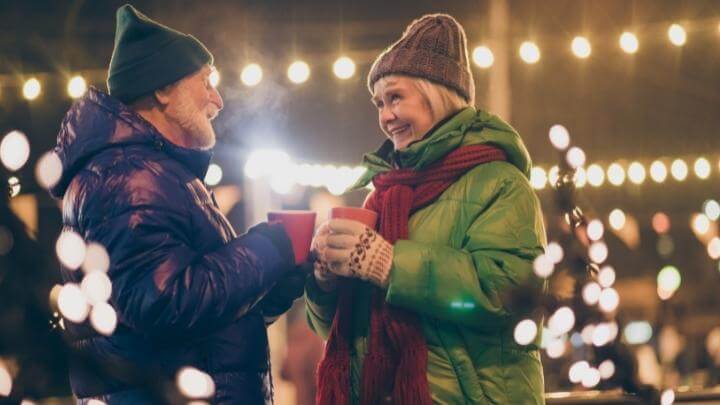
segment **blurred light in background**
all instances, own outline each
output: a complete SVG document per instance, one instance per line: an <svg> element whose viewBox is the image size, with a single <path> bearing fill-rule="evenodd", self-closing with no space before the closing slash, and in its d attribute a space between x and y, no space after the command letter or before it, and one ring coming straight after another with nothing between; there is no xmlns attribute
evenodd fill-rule
<svg viewBox="0 0 720 405"><path fill-rule="evenodd" d="M597 278L598 278L598 282L601 286L606 288L611 287L614 283L616 279L616 274L614 270L611 266L605 266L600 269Z"/></svg>
<svg viewBox="0 0 720 405"><path fill-rule="evenodd" d="M674 178L678 181L682 181L686 179L688 172L688 168L686 163L681 159L677 159L672 162L671 169L671 173Z"/></svg>
<svg viewBox="0 0 720 405"><path fill-rule="evenodd" d="M221 78L219 71L215 68L213 68L209 76L209 80L210 84L213 88L217 88L220 82Z"/></svg>
<svg viewBox="0 0 720 405"><path fill-rule="evenodd" d="M519 49L519 54L521 58L525 63L530 64L534 64L538 62L541 55L540 50L537 45L533 42L529 41L524 41L521 45Z"/></svg>
<svg viewBox="0 0 720 405"><path fill-rule="evenodd" d="M35 168L35 175L39 185L47 189L53 187L60 180L63 170L62 163L58 155L53 151L48 151L39 158Z"/></svg>
<svg viewBox="0 0 720 405"><path fill-rule="evenodd" d="M579 361L571 365L569 369L569 381L576 384L581 382L587 372L590 368L589 363L583 360L584 361Z"/></svg>
<svg viewBox="0 0 720 405"><path fill-rule="evenodd" d="M589 367L585 372L583 377L580 383L586 388L592 388L596 386L600 381L600 375L599 371L595 368Z"/></svg>
<svg viewBox="0 0 720 405"><path fill-rule="evenodd" d="M117 324L117 315L112 306L105 302L101 302L94 305L90 313L90 322L94 329L99 333L106 336L110 336L115 331Z"/></svg>
<svg viewBox="0 0 720 405"><path fill-rule="evenodd" d="M479 67L484 69L488 68L492 66L494 62L494 56L492 52L488 47L484 46L478 46L473 50L472 54L473 62Z"/></svg>
<svg viewBox="0 0 720 405"><path fill-rule="evenodd" d="M0 142L0 160L7 169L11 171L16 171L23 167L27 161L30 154L30 147L29 142L25 134L17 130L13 130L5 135Z"/></svg>
<svg viewBox="0 0 720 405"><path fill-rule="evenodd" d="M634 321L628 323L625 327L623 333L624 339L630 344L644 344L650 341L652 337L653 331L651 325L646 321Z"/></svg>
<svg viewBox="0 0 720 405"><path fill-rule="evenodd" d="M606 380L611 378L615 373L615 365L613 361L609 359L607 359L600 363L598 370L599 370L601 379Z"/></svg>
<svg viewBox="0 0 720 405"><path fill-rule="evenodd" d="M605 179L605 175L604 171L601 166L595 164L591 164L587 169L586 174L587 180L590 185L594 187L598 187L602 185Z"/></svg>
<svg viewBox="0 0 720 405"><path fill-rule="evenodd" d="M622 210L618 209L613 209L610 214L608 218L610 226L616 231L621 229L625 226L626 220L626 215Z"/></svg>
<svg viewBox="0 0 720 405"><path fill-rule="evenodd" d="M95 305L109 301L112 291L112 284L106 272L100 271L92 271L84 276L80 286L81 290L91 305Z"/></svg>
<svg viewBox="0 0 720 405"><path fill-rule="evenodd" d="M7 367L4 362L0 358L0 396L8 397L12 390L12 378Z"/></svg>
<svg viewBox="0 0 720 405"><path fill-rule="evenodd" d="M572 329L575 324L575 315L571 308L564 306L555 311L548 320L548 328L551 334L555 336L559 336L568 332Z"/></svg>
<svg viewBox="0 0 720 405"><path fill-rule="evenodd" d="M309 66L306 62L302 61L295 61L289 66L287 71L287 75L290 81L296 84L301 84L308 80L310 74L310 70Z"/></svg>
<svg viewBox="0 0 720 405"><path fill-rule="evenodd" d="M85 273L89 273L93 271L107 272L109 270L110 260L106 249L99 243L92 242L87 245L86 250L85 259L82 265L82 269Z"/></svg>
<svg viewBox="0 0 720 405"><path fill-rule="evenodd" d="M56 243L56 253L61 263L70 270L75 270L79 268L85 259L86 251L85 242L79 234L71 230L64 230L59 236Z"/></svg>
<svg viewBox="0 0 720 405"><path fill-rule="evenodd" d="M720 259L720 238L716 237L713 237L708 244L707 249L708 255L709 255L711 259L715 260Z"/></svg>
<svg viewBox="0 0 720 405"><path fill-rule="evenodd" d="M204 181L208 186L215 186L221 182L223 174L222 168L217 164L213 163L209 165Z"/></svg>
<svg viewBox="0 0 720 405"><path fill-rule="evenodd" d="M88 315L90 309L89 304L86 299L80 288L77 284L69 283L63 285L59 293L57 305L63 317L75 323L80 323L84 322Z"/></svg>
<svg viewBox="0 0 720 405"><path fill-rule="evenodd" d="M30 101L35 100L40 94L42 90L42 86L38 79L34 78L27 79L24 84L22 90L24 98Z"/></svg>
<svg viewBox="0 0 720 405"><path fill-rule="evenodd" d="M621 49L625 52L629 54L633 54L637 52L639 48L639 43L638 39L635 34L629 32L625 32L621 34L619 41Z"/></svg>
<svg viewBox="0 0 720 405"><path fill-rule="evenodd" d="M586 160L586 156L584 152L581 148L577 147L573 147L568 150L566 157L567 162L574 170L584 165Z"/></svg>
<svg viewBox="0 0 720 405"><path fill-rule="evenodd" d="M714 221L718 220L720 217L720 204L715 200L706 200L703 204L703 211L708 218Z"/></svg>
<svg viewBox="0 0 720 405"><path fill-rule="evenodd" d="M702 214L694 214L691 218L691 226L694 232L698 235L703 235L707 234L710 229L711 223L707 215L700 213Z"/></svg>
<svg viewBox="0 0 720 405"><path fill-rule="evenodd" d="M573 183L574 181L576 187L579 188L583 188L587 182L587 177L585 169L582 167L578 167L575 171L574 175L573 176Z"/></svg>
<svg viewBox="0 0 720 405"><path fill-rule="evenodd" d="M553 273L554 269L554 263L547 254L541 254L534 260L533 265L534 272L538 277L543 278L547 278Z"/></svg>
<svg viewBox="0 0 720 405"><path fill-rule="evenodd" d="M661 395L660 405L671 405L674 403L675 399L675 394L673 390L672 389L668 389L664 391L663 391Z"/></svg>
<svg viewBox="0 0 720 405"><path fill-rule="evenodd" d="M533 188L537 190L543 190L547 183L547 176L545 170L540 167L536 166L531 169L531 173L530 182Z"/></svg>
<svg viewBox="0 0 720 405"><path fill-rule="evenodd" d="M342 56L335 61L333 65L333 71L336 76L337 77L344 80L351 78L354 74L356 70L356 66L352 59L346 56Z"/></svg>
<svg viewBox="0 0 720 405"><path fill-rule="evenodd" d="M706 179L710 176L711 170L711 166L708 160L703 157L699 157L694 163L694 171L696 176L701 179Z"/></svg>
<svg viewBox="0 0 720 405"><path fill-rule="evenodd" d="M561 150L565 150L569 145L570 140L568 131L563 125L557 124L551 127L549 131L549 138L552 144L556 149Z"/></svg>
<svg viewBox="0 0 720 405"><path fill-rule="evenodd" d="M686 42L687 38L687 34L685 30L681 25L677 24L672 24L669 28L667 33L670 41L673 45L678 46L683 46Z"/></svg>
<svg viewBox="0 0 720 405"><path fill-rule="evenodd" d="M516 326L514 330L514 338L516 342L520 345L527 345L533 341L537 335L537 325L532 319L526 319L519 322Z"/></svg>
<svg viewBox="0 0 720 405"><path fill-rule="evenodd" d="M582 290L582 296L585 303L592 306L598 303L602 289L598 283L591 281L584 286Z"/></svg>
<svg viewBox="0 0 720 405"><path fill-rule="evenodd" d="M591 47L590 43L588 39L582 36L578 36L573 39L571 44L571 48L574 55L579 58L583 59L589 57L591 53Z"/></svg>
<svg viewBox="0 0 720 405"><path fill-rule="evenodd" d="M548 174L548 183L551 187L555 188L559 179L559 167L557 166L553 166L549 169Z"/></svg>
<svg viewBox="0 0 720 405"><path fill-rule="evenodd" d="M14 176L10 176L7 181L8 183L9 193L11 198L18 196L21 191L22 186L21 185L18 178Z"/></svg>
<svg viewBox="0 0 720 405"><path fill-rule="evenodd" d="M546 250L546 254L553 263L556 264L560 263L563 259L564 253L563 249L559 243L555 242L550 242L547 246Z"/></svg>
<svg viewBox="0 0 720 405"><path fill-rule="evenodd" d="M664 182L667 177L667 169L664 163L656 160L651 164L650 169L650 176L656 183L660 183Z"/></svg>
<svg viewBox="0 0 720 405"><path fill-rule="evenodd" d="M613 163L607 168L607 173L608 181L615 186L619 186L623 184L625 180L625 172L621 165L617 163Z"/></svg>
<svg viewBox="0 0 720 405"><path fill-rule="evenodd" d="M670 229L671 224L669 218L664 212L658 212L653 215L651 222L654 231L659 234L663 234L667 233Z"/></svg>
<svg viewBox="0 0 720 405"><path fill-rule="evenodd" d="M657 287L660 298L665 300L671 297L681 284L681 276L679 270L674 266L666 266L659 271L657 278Z"/></svg>
<svg viewBox="0 0 720 405"><path fill-rule="evenodd" d="M642 184L646 177L646 173L645 169L642 164L638 162L634 162L629 165L627 174L630 181L635 184Z"/></svg>
<svg viewBox="0 0 720 405"><path fill-rule="evenodd" d="M589 256L592 261L599 264L604 263L608 256L608 250L607 246L604 242L598 241L600 242L595 242L590 245L589 252Z"/></svg>
<svg viewBox="0 0 720 405"><path fill-rule="evenodd" d="M587 228L587 235L589 239L593 241L597 241L603 238L604 232L604 227L601 221L597 219L593 219L588 223Z"/></svg>
<svg viewBox="0 0 720 405"><path fill-rule="evenodd" d="M79 98L83 96L87 90L87 84L85 80L82 76L77 75L71 78L68 83L67 87L67 91L69 96L74 99Z"/></svg>
<svg viewBox="0 0 720 405"><path fill-rule="evenodd" d="M619 303L619 296L617 292L613 287L603 289L600 295L599 302L599 308L604 312L612 312L618 307Z"/></svg>
<svg viewBox="0 0 720 405"><path fill-rule="evenodd" d="M178 371L176 378L176 384L179 390L185 397L193 399L200 399L209 398L213 396L215 392L215 385L213 379L207 374L193 367L185 367Z"/></svg>
<svg viewBox="0 0 720 405"><path fill-rule="evenodd" d="M243 68L241 75L241 80L243 84L249 87L255 86L261 82L263 77L263 73L262 69L257 63L252 63Z"/></svg>

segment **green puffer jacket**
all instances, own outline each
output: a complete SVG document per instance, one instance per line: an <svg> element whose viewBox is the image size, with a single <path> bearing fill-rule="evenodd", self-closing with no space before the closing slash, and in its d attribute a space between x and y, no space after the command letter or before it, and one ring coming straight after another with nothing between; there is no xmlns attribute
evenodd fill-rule
<svg viewBox="0 0 720 405"><path fill-rule="evenodd" d="M508 160L482 164L470 170L449 187L435 202L413 214L409 222L409 240L396 241L386 302L419 313L428 349L428 380L434 402L444 404L543 404L543 373L538 350L539 338L528 347L520 347L513 339L513 327L525 314L509 314L504 305L503 291L528 281L533 288L542 289L544 283L532 273L533 259L543 252L546 241L539 202L529 183L530 157L518 134L499 118L471 107L463 110L436 129L429 136L397 153L387 143L378 153L365 154L364 163L368 170L355 187L365 186L376 173L392 170L391 160L406 168L422 169L459 146L486 143L501 147L508 154ZM357 280L354 316L351 389L353 402L357 404L363 357L367 348L367 337L371 285ZM335 311L336 294L322 292L311 277L306 286L307 316L311 326L323 339L327 338Z"/></svg>

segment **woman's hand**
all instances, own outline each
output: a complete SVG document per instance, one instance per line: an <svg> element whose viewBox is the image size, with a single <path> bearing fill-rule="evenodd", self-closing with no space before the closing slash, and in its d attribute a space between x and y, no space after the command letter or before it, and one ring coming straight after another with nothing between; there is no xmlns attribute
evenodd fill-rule
<svg viewBox="0 0 720 405"><path fill-rule="evenodd" d="M347 277L354 277L371 282L381 287L386 287L392 265L393 251L393 246L380 235L360 222L343 219L333 219L321 225L313 242L318 254L319 260L316 265L316 279L319 272L322 277L326 277L326 273Z"/></svg>

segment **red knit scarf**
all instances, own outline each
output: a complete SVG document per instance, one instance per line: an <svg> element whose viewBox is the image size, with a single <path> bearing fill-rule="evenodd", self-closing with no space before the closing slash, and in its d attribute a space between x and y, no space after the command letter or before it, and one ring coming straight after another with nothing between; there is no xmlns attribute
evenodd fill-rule
<svg viewBox="0 0 720 405"><path fill-rule="evenodd" d="M427 349L418 316L413 312L386 304L383 290L374 287L372 294L370 322L368 333L368 350L363 361L360 398L363 405L386 403L401 405L430 405L432 401L427 380ZM505 152L495 147L484 145L471 145L455 149L438 162L423 170L399 169L376 175L372 180L376 189L364 206L379 213L379 233L390 243L409 237L408 224L410 215L431 203L463 174L479 164L499 160L506 160ZM316 401L319 405L350 404L350 346L352 339L353 280L344 280L339 286L337 308L326 346L324 355L318 367L318 389Z"/></svg>

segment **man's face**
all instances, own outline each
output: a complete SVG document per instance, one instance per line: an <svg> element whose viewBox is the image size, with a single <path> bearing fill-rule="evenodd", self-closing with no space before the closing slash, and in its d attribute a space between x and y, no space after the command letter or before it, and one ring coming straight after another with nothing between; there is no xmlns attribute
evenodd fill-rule
<svg viewBox="0 0 720 405"><path fill-rule="evenodd" d="M181 128L184 146L195 149L210 149L215 145L216 137L211 122L223 107L223 101L217 90L211 85L209 77L213 70L211 66L207 65L195 73L184 78L174 85L168 92L169 101L165 108L168 120L175 123Z"/></svg>

